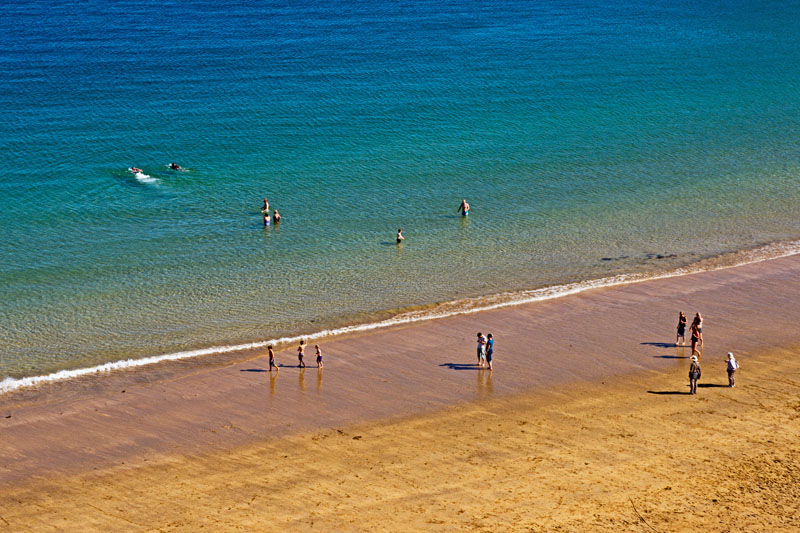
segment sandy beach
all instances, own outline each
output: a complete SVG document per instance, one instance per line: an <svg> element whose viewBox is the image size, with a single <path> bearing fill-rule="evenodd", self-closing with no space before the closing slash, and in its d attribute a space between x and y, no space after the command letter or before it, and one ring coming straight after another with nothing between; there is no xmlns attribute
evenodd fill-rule
<svg viewBox="0 0 800 533"><path fill-rule="evenodd" d="M20 391L0 399L0 525L12 530L130 530L134 531L271 530L684 531L791 531L799 528L800 472L797 468L800 401L800 305L800 255L740 267L590 291L558 299L323 340L326 369L297 370L292 348L278 353L279 375L270 377L263 354L245 354L221 360L186 361ZM703 377L698 396L687 396L688 348L673 347L678 310L705 315ZM493 332L496 340L496 369L491 373L473 367L475 332ZM736 389L727 389L724 360L728 350L735 351L742 365Z"/></svg>

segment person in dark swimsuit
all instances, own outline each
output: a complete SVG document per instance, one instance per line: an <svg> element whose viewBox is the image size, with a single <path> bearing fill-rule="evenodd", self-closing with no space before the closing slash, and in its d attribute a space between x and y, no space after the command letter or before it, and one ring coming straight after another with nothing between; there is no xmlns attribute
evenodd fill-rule
<svg viewBox="0 0 800 533"><path fill-rule="evenodd" d="M677 332L676 345L685 345L685 331L687 323L687 319L684 313L681 311L679 316L679 320L677 328Z"/></svg>
<svg viewBox="0 0 800 533"><path fill-rule="evenodd" d="M298 360L299 362L298 367L300 367L305 368L306 366L304 362L304 358L305 340L301 340L298 349Z"/></svg>
<svg viewBox="0 0 800 533"><path fill-rule="evenodd" d="M462 216L468 216L470 208L470 207L468 203L465 199L462 199L462 201L458 209L459 212L461 212Z"/></svg>
<svg viewBox="0 0 800 533"><path fill-rule="evenodd" d="M692 324L691 329L691 340L692 356L700 356L700 352L697 349L698 342L700 341L700 333L698 332L698 328L696 324Z"/></svg>
<svg viewBox="0 0 800 533"><path fill-rule="evenodd" d="M271 372L273 368L277 371L278 371L278 367L275 363L275 358L272 344L268 346L269 366L269 371Z"/></svg>
<svg viewBox="0 0 800 533"><path fill-rule="evenodd" d="M400 243L404 240L404 236L402 234L402 229L398 229L396 240L396 241L398 244Z"/></svg>
<svg viewBox="0 0 800 533"><path fill-rule="evenodd" d="M492 370L493 342L494 344L493 336L490 332L487 336L486 352L485 356L489 371Z"/></svg>

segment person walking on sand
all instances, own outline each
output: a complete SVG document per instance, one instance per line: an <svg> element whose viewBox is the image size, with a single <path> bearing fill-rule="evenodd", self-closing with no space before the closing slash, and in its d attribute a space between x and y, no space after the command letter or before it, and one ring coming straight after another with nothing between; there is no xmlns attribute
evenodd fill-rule
<svg viewBox="0 0 800 533"><path fill-rule="evenodd" d="M273 347L273 345L269 345L268 348L269 368L269 372L271 372L273 368L277 371L279 370L275 362L275 357Z"/></svg>
<svg viewBox="0 0 800 533"><path fill-rule="evenodd" d="M693 357L701 355L697 348L698 343L700 340L700 334L697 325L693 323L691 327L691 343L692 355Z"/></svg>
<svg viewBox="0 0 800 533"><path fill-rule="evenodd" d="M701 375L701 370L699 362L697 356L693 355L691 356L692 361L689 372L690 390L690 394L696 394L697 386L697 382Z"/></svg>
<svg viewBox="0 0 800 533"><path fill-rule="evenodd" d="M319 344L315 345L316 353L316 361L318 369L323 367L323 362L322 353Z"/></svg>
<svg viewBox="0 0 800 533"><path fill-rule="evenodd" d="M298 349L298 360L299 362L298 367L300 367L305 368L306 366L304 362L304 358L305 340L301 340Z"/></svg>
<svg viewBox="0 0 800 533"><path fill-rule="evenodd" d="M703 329L703 319L699 312L697 312L693 320L693 326L697 326L699 341L700 346L703 346L702 327Z"/></svg>
<svg viewBox="0 0 800 533"><path fill-rule="evenodd" d="M465 199L462 199L460 206L459 205L458 210L465 218L469 213L470 207L468 203Z"/></svg>
<svg viewBox="0 0 800 533"><path fill-rule="evenodd" d="M493 336L490 332L487 336L487 340L485 356L488 368L491 372L492 368L493 346L494 341Z"/></svg>
<svg viewBox="0 0 800 533"><path fill-rule="evenodd" d="M485 359L485 354L487 339L481 332L477 332L477 352L478 366L482 366Z"/></svg>
<svg viewBox="0 0 800 533"><path fill-rule="evenodd" d="M404 236L402 234L402 229L398 229L396 238L396 242L399 244L400 243L404 240Z"/></svg>
<svg viewBox="0 0 800 533"><path fill-rule="evenodd" d="M676 346L678 345L685 346L685 331L687 323L687 319L684 313L681 311L679 315L679 321L677 327L677 331Z"/></svg>
<svg viewBox="0 0 800 533"><path fill-rule="evenodd" d="M729 387L735 387L735 372L739 369L739 364L736 360L732 352L728 352L727 366L727 371L729 383Z"/></svg>

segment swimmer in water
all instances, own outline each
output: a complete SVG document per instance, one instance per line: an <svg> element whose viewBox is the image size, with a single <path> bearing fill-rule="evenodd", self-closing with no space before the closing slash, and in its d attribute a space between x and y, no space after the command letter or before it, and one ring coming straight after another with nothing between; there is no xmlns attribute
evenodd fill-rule
<svg viewBox="0 0 800 533"><path fill-rule="evenodd" d="M139 168L135 167L131 167L130 170L133 173L142 173L142 170Z"/></svg>
<svg viewBox="0 0 800 533"><path fill-rule="evenodd" d="M270 215L267 213L264 214L263 222L265 227L271 226L270 225Z"/></svg>
<svg viewBox="0 0 800 533"><path fill-rule="evenodd" d="M278 209L274 210L273 219L276 225L277 224L281 221L281 216L277 210Z"/></svg>
<svg viewBox="0 0 800 533"><path fill-rule="evenodd" d="M262 211L269 211L269 204L266 198L264 198L263 203Z"/></svg>
<svg viewBox="0 0 800 533"><path fill-rule="evenodd" d="M171 164L170 162L169 168L173 170L182 170L182 168L178 165L176 163L172 162Z"/></svg>
<svg viewBox="0 0 800 533"><path fill-rule="evenodd" d="M468 203L465 199L462 199L462 201L458 209L459 212L461 212L462 216L468 216L469 211L470 207Z"/></svg>
<svg viewBox="0 0 800 533"><path fill-rule="evenodd" d="M404 240L404 236L402 234L402 229L398 229L396 240L396 241L398 244L400 243Z"/></svg>

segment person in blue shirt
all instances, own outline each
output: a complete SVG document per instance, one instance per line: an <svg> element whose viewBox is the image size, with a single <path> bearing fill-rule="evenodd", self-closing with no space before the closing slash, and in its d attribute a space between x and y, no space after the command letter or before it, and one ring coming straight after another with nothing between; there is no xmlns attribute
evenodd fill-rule
<svg viewBox="0 0 800 533"><path fill-rule="evenodd" d="M487 336L486 353L485 355L489 370L493 370L492 369L493 342L494 344L493 336L490 332Z"/></svg>

